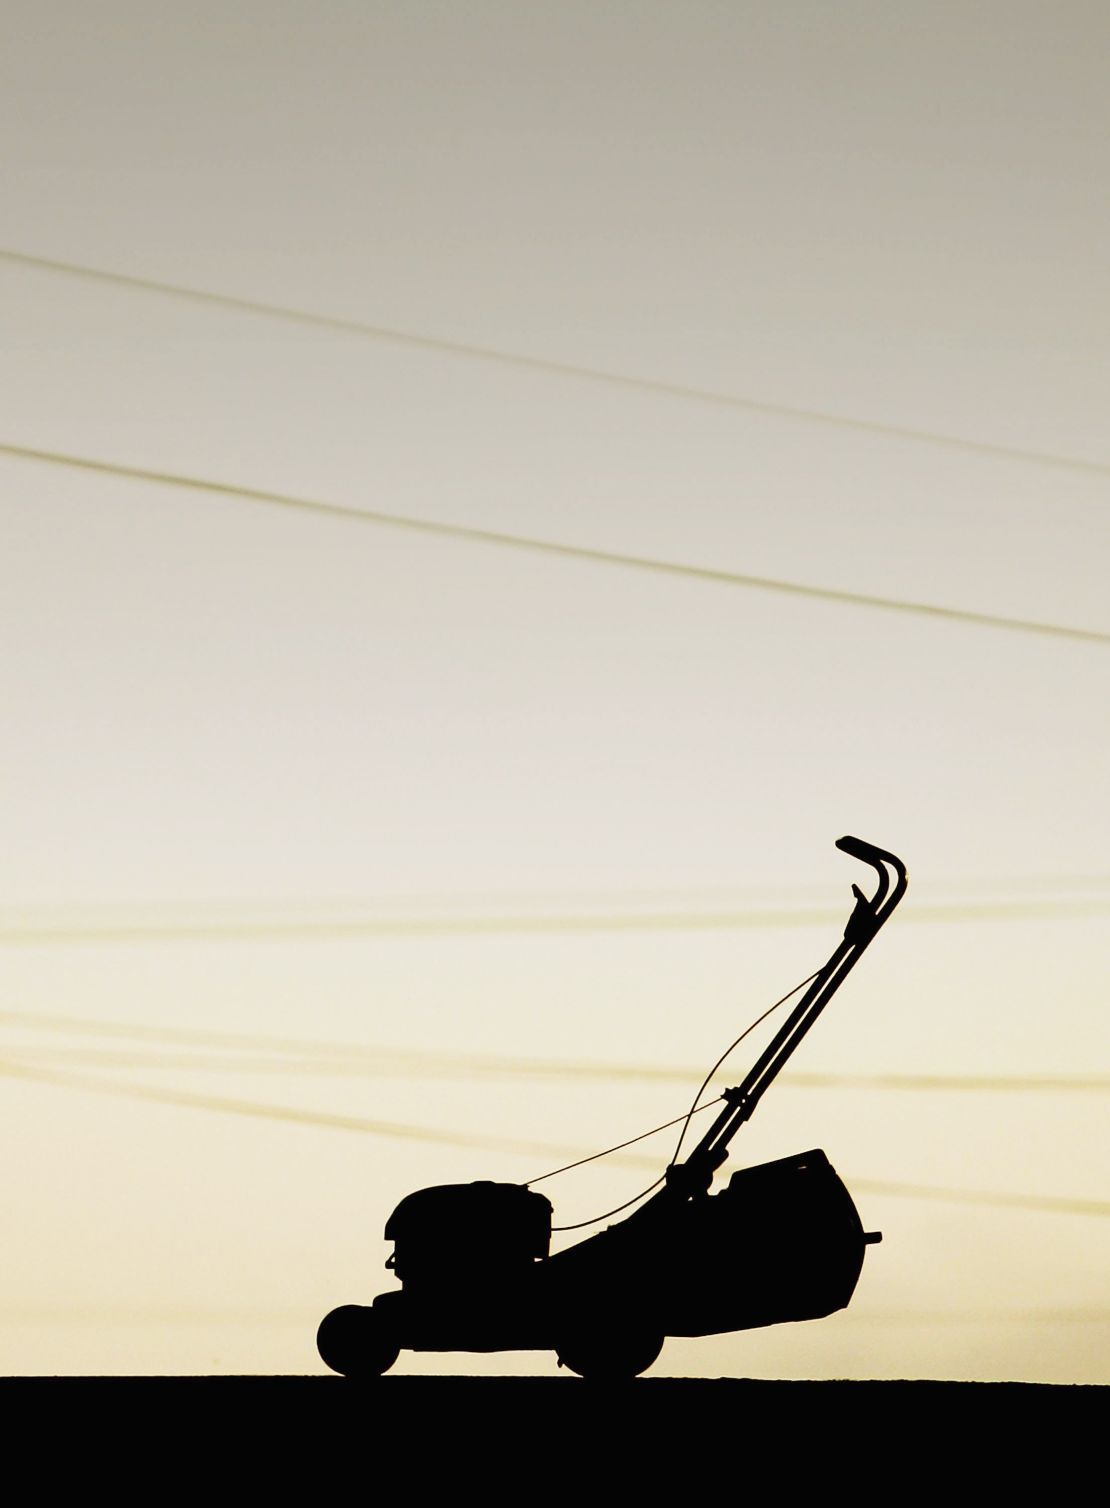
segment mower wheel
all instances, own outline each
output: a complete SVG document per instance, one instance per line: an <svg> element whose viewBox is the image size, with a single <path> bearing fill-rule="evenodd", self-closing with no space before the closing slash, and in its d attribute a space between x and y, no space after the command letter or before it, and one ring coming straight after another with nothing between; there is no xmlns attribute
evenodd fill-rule
<svg viewBox="0 0 1110 1508"><path fill-rule="evenodd" d="M649 1331L631 1328L618 1330L597 1330L567 1336L557 1349L558 1362L588 1381L618 1382L630 1380L647 1370L659 1356L663 1345L663 1336Z"/></svg>
<svg viewBox="0 0 1110 1508"><path fill-rule="evenodd" d="M317 1347L322 1360L334 1371L353 1380L380 1376L390 1368L398 1358L400 1347L371 1307L346 1304L331 1311L322 1321L317 1332Z"/></svg>

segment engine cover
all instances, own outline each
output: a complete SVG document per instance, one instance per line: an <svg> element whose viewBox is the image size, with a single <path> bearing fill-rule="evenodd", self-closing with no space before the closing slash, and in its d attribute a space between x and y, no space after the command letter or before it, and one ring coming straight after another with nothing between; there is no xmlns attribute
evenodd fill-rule
<svg viewBox="0 0 1110 1508"><path fill-rule="evenodd" d="M550 1246L552 1206L546 1198L522 1185L480 1181L467 1184L435 1186L409 1194L395 1209L384 1227L386 1239L396 1243L391 1265L405 1286L432 1277L438 1282L472 1281L483 1274L493 1281L530 1268L534 1262L547 1257Z"/></svg>

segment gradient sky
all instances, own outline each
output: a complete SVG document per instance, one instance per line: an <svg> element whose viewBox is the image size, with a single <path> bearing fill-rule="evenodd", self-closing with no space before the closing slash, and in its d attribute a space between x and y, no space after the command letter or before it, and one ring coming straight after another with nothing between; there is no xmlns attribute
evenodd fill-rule
<svg viewBox="0 0 1110 1508"><path fill-rule="evenodd" d="M863 607L413 532L0 454L2 666L0 1115L9 1152L0 1276L0 1369L9 1373L312 1372L321 1314L389 1287L381 1229L396 1199L426 1183L524 1178L679 1114L723 1045L834 947L859 868L831 846L846 831L901 853L912 874L908 900L733 1147L732 1167L822 1145L885 1243L870 1251L852 1308L821 1323L666 1345L659 1374L1110 1381L1107 1188L1107 644ZM98 280L0 254L2 444L821 588L1108 633L1110 14L1098 3L671 4L64 3L1 1L2 252L331 316L330 328ZM608 1208L649 1181L671 1147L667 1139L545 1185L563 1224ZM553 1356L402 1357L399 1371L554 1371ZM343 321L530 359L523 364L358 333ZM327 1115L442 1134L442 1142L312 1122ZM1028 1206L939 1198L934 1191L1019 1196ZM547 1075L496 1070L504 1058L563 1068Z"/></svg>

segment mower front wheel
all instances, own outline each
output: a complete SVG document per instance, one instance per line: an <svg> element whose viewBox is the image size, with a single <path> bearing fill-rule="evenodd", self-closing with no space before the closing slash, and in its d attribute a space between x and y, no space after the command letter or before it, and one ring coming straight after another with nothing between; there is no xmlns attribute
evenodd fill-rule
<svg viewBox="0 0 1110 1508"><path fill-rule="evenodd" d="M630 1328L626 1330L592 1331L567 1336L557 1349L558 1362L588 1381L616 1382L630 1380L647 1370L660 1355L664 1336L647 1331Z"/></svg>
<svg viewBox="0 0 1110 1508"><path fill-rule="evenodd" d="M322 1360L334 1371L353 1380L380 1376L396 1362L400 1348L371 1306L345 1305L331 1311L322 1321L317 1331L317 1347Z"/></svg>

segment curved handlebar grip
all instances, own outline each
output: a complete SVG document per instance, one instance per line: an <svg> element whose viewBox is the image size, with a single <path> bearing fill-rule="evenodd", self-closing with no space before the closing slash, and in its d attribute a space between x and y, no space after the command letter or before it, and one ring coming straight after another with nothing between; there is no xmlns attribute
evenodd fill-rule
<svg viewBox="0 0 1110 1508"><path fill-rule="evenodd" d="M835 841L835 846L840 850L866 863L877 871L880 878L880 888L873 900L878 905L885 899L888 883L887 870L883 867L888 864L895 872L897 880L891 903L891 909L901 898L906 888L907 880L906 866L897 856L853 836L845 836Z"/></svg>
<svg viewBox="0 0 1110 1508"><path fill-rule="evenodd" d="M840 850L877 868L884 862L892 865L899 874L904 873L904 865L895 855L853 836L845 836L835 841L835 846Z"/></svg>
<svg viewBox="0 0 1110 1508"><path fill-rule="evenodd" d="M837 840L835 846L840 850L862 861L873 865L892 857L883 851L853 836L844 836Z"/></svg>

